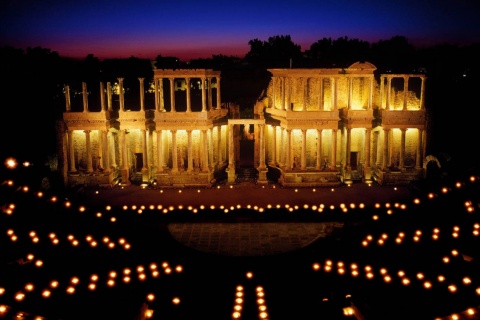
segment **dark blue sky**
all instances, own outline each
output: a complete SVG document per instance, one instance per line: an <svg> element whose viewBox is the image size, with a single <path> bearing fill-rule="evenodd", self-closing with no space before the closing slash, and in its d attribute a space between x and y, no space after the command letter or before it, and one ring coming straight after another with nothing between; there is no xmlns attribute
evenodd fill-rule
<svg viewBox="0 0 480 320"><path fill-rule="evenodd" d="M293 42L301 46L302 50L309 49L311 44L325 37L335 39L345 36L371 42L387 40L396 35L403 35L415 46L432 45L446 42L462 45L480 41L480 2L476 0L420 0L414 1L382 0L351 0L315 1L271 0L217 1L186 0L180 1L150 0L137 1L127 0L86 0L82 1L60 0L2 0L0 6L0 46L7 45L22 49L39 46L56 51L62 56L84 58L91 53L101 59L137 57L154 59L157 55L178 57L185 61L194 58L209 58L214 54L234 55L242 58L250 49L248 41L254 39L265 41L270 37L278 35L290 35Z"/></svg>

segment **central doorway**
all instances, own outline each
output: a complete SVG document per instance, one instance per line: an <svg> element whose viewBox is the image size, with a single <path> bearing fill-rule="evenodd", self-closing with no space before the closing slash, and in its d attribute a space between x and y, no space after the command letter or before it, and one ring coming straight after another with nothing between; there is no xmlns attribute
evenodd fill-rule
<svg viewBox="0 0 480 320"><path fill-rule="evenodd" d="M254 167L254 150L255 140L247 140L244 139L240 140L240 160L239 167L242 168L249 168Z"/></svg>

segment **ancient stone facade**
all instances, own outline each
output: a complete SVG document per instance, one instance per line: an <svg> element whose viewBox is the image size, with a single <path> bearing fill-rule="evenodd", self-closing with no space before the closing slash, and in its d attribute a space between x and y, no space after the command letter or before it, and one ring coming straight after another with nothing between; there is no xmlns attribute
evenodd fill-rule
<svg viewBox="0 0 480 320"><path fill-rule="evenodd" d="M126 185L135 182L160 186L209 186L223 179L230 184L237 183L240 168L255 168L257 173L256 183L263 184L274 182L287 186L333 186L358 180L366 183L403 184L422 179L426 137L426 114L424 106L424 91L426 77L422 74L374 74L375 66L367 62L353 64L349 68L307 69L269 69L271 81L253 108L254 116L242 118L238 106L221 99L221 72L207 69L154 70L154 81L146 87L142 78L138 79L139 96L132 105L126 105L125 97L128 93L121 78L115 83L100 83L96 109L89 106L94 95L88 92L86 83L82 83L82 88L74 91L81 105L73 110L70 86L65 87L66 109L58 128L61 143L60 156L66 185L79 184L109 186L119 183Z"/></svg>

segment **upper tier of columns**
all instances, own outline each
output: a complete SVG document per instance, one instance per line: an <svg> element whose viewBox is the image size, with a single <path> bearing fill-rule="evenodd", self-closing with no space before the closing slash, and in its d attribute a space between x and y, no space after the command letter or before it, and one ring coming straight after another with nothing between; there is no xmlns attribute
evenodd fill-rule
<svg viewBox="0 0 480 320"><path fill-rule="evenodd" d="M380 100L383 105L383 99L386 92L386 100L385 109L392 110L392 104L391 106L392 96L392 79L397 78L403 78L404 82L403 95L403 106L402 110L407 110L408 95L409 87L409 78L421 78L420 101L419 109L424 109L425 84L426 76L422 75L406 75L402 74L398 75L392 74L390 75L382 75L380 79ZM386 79L386 84L384 83Z"/></svg>
<svg viewBox="0 0 480 320"><path fill-rule="evenodd" d="M202 112L213 109L212 102L212 81L213 77L202 77ZM107 87L105 91L104 82L100 82L100 96L101 110L112 110L112 87L110 82L106 83ZM154 79L155 109L161 112L165 112L165 103L163 91L163 78ZM119 107L121 111L125 111L125 102L123 84L124 78L117 78L118 82L119 100ZM145 110L145 99L144 78L138 78L139 82L140 95L139 100L141 112ZM185 76L186 86L186 102L187 108L186 112L191 112L191 91L190 84L191 78ZM170 83L169 87L170 91L171 100L170 112L176 112L174 99L175 91L174 77L168 77ZM88 112L88 92L86 82L82 82L83 112ZM64 89L66 108L67 113L71 111L71 103L70 86L65 84ZM217 89L216 96L216 109L221 109L220 77L215 77ZM208 96L208 106L207 103L207 94ZM107 100L105 100L105 92Z"/></svg>

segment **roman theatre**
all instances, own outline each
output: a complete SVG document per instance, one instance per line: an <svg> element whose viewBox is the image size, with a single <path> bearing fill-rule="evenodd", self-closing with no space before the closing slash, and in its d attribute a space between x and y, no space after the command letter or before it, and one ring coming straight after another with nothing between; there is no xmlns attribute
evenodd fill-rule
<svg viewBox="0 0 480 320"><path fill-rule="evenodd" d="M357 62L346 68L302 68L268 69L271 79L256 101L248 109L222 99L222 72L210 69L155 69L152 83L145 83L144 78L129 79L121 78L87 88L87 83L65 86L65 109L61 118L57 123L57 141L59 153L59 162L66 185L107 186L137 184L167 187L209 187L218 183L235 184L250 180L258 184L278 184L285 187L335 186L357 182L390 185L406 184L424 177L426 138L426 113L424 105L425 74L375 74L376 67L369 62Z"/></svg>

